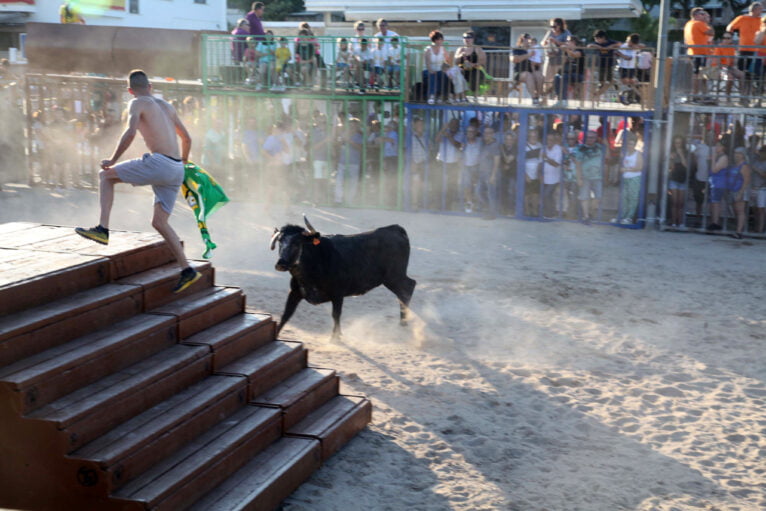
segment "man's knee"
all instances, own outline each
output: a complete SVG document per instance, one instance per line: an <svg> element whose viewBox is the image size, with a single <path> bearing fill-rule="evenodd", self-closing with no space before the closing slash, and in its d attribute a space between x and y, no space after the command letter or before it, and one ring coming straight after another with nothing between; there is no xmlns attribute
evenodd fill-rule
<svg viewBox="0 0 766 511"><path fill-rule="evenodd" d="M159 203L155 203L155 208L154 213L151 224L154 229L160 231L166 230L169 226L169 213L165 212Z"/></svg>
<svg viewBox="0 0 766 511"><path fill-rule="evenodd" d="M99 171L99 177L100 181L109 181L116 182L120 181L119 177L116 170L112 168L108 169L103 169Z"/></svg>

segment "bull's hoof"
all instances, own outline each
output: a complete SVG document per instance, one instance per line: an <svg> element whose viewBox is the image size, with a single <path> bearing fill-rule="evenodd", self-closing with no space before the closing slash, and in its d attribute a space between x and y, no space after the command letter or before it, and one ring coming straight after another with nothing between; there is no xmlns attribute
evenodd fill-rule
<svg viewBox="0 0 766 511"><path fill-rule="evenodd" d="M400 326L406 326L408 325L408 321L404 319L403 319L401 320L400 321Z"/></svg>

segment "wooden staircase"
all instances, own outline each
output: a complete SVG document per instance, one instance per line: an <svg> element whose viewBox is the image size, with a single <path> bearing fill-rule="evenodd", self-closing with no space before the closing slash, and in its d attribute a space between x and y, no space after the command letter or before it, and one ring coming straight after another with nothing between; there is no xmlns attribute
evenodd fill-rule
<svg viewBox="0 0 766 511"><path fill-rule="evenodd" d="M0 507L48 510L272 510L325 461L371 421L371 403L364 397L339 395L339 379L334 370L309 367L306 348L299 342L277 340L275 323L269 315L245 311L245 296L239 288L216 286L214 268L207 262L193 262L204 277L178 296L171 293L180 271L159 235L113 231L108 247L77 237L72 228L19 222L0 225Z"/></svg>

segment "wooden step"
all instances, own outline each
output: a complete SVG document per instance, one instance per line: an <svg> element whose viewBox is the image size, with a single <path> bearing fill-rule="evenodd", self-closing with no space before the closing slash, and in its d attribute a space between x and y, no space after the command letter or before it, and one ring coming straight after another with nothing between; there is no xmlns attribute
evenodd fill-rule
<svg viewBox="0 0 766 511"><path fill-rule="evenodd" d="M68 456L73 460L72 477L84 471L97 475L88 479L92 485L91 489L97 494L105 495L123 485L151 467L159 460L170 455L214 425L243 407L246 402L246 380L242 377L220 376L210 376L122 424Z"/></svg>
<svg viewBox="0 0 766 511"><path fill-rule="evenodd" d="M71 452L102 435L119 424L144 411L177 392L202 379L210 372L210 354L202 347L175 345L120 371L65 396L30 413L25 417L49 424L57 433L58 439L57 444L62 448L64 453Z"/></svg>
<svg viewBox="0 0 766 511"><path fill-rule="evenodd" d="M146 509L175 511L186 508L227 478L281 436L281 428L279 410L268 408L247 406L198 437L178 451L113 493L113 498L118 501L143 502Z"/></svg>
<svg viewBox="0 0 766 511"><path fill-rule="evenodd" d="M45 350L138 314L142 308L140 287L125 285L108 284L92 289L8 316L0 317L0 366L4 366Z"/></svg>
<svg viewBox="0 0 766 511"><path fill-rule="evenodd" d="M176 318L164 316L141 314L34 355L0 369L0 404L9 404L18 414L25 414L110 374L120 370L176 343Z"/></svg>
<svg viewBox="0 0 766 511"><path fill-rule="evenodd" d="M75 234L71 228L36 223L18 222L3 224L3 229L0 233L0 245L4 248L26 248L35 243L52 240L59 241L70 234Z"/></svg>
<svg viewBox="0 0 766 511"><path fill-rule="evenodd" d="M180 267L175 263L168 264L120 279L116 283L142 286L145 310L148 311L176 300L180 297L188 296L214 285L214 270L210 263L205 261L189 261L190 266L202 273L202 277L190 287L176 295L172 291L177 284L180 277Z"/></svg>
<svg viewBox="0 0 766 511"><path fill-rule="evenodd" d="M283 438L256 457L212 491L207 494L191 507L189 511L266 511L276 509L278 505L305 481L320 466L320 445L316 440L305 438Z"/></svg>
<svg viewBox="0 0 766 511"><path fill-rule="evenodd" d="M153 314L168 315L176 317L178 321L178 339L185 339L210 327L243 312L245 305L245 297L240 288L228 287L208 287L170 303L153 309L148 313Z"/></svg>
<svg viewBox="0 0 766 511"><path fill-rule="evenodd" d="M108 258L69 253L51 253L41 257L40 252L29 250L0 248L0 316L11 314L44 304L109 282L110 278L110 265Z"/></svg>
<svg viewBox="0 0 766 511"><path fill-rule="evenodd" d="M61 236L48 239L43 239L27 244L23 248L47 252L71 252L86 255L106 256L110 262L110 273L112 279L117 279L147 270L175 260L170 248L161 236L157 233L137 232L110 230L109 245L102 245L86 239L75 233L73 227L56 227L60 232Z"/></svg>
<svg viewBox="0 0 766 511"><path fill-rule="evenodd" d="M307 368L302 370L293 376L253 398L251 402L258 405L279 407L283 412L283 429L287 431L313 411L321 406L339 393L339 380L334 370L326 369Z"/></svg>
<svg viewBox="0 0 766 511"><path fill-rule="evenodd" d="M243 313L235 316L225 321L204 330L183 340L183 344L208 346L213 356L213 371L216 372L226 365L252 351L275 339L276 324L269 315L253 313Z"/></svg>
<svg viewBox="0 0 766 511"><path fill-rule="evenodd" d="M1 237L0 248L20 248L49 253L71 253L94 256L107 257L109 261L111 278L116 279L146 270L173 261L174 257L168 246L160 235L156 233L117 231L110 231L109 245L101 245L77 235L72 227L19 223L20 225L4 224L5 231Z"/></svg>
<svg viewBox="0 0 766 511"><path fill-rule="evenodd" d="M218 371L219 374L240 375L246 377L248 382L248 399L251 400L258 396L307 367L307 352L303 347L302 343L287 341L273 341L242 357L229 364Z"/></svg>
<svg viewBox="0 0 766 511"><path fill-rule="evenodd" d="M322 461L324 462L371 422L372 405L370 401L360 396L353 396L339 395L330 400L287 431L287 436L293 436L313 438L321 441L322 453Z"/></svg>

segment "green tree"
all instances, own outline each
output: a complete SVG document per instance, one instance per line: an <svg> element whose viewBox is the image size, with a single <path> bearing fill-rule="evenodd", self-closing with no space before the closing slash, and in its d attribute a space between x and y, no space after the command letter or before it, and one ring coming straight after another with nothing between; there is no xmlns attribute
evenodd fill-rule
<svg viewBox="0 0 766 511"><path fill-rule="evenodd" d="M271 21L285 21L288 14L295 12L300 12L305 10L305 6L303 0L261 0L265 3L264 19ZM227 7L240 10L245 14L250 10L253 0L227 0Z"/></svg>

